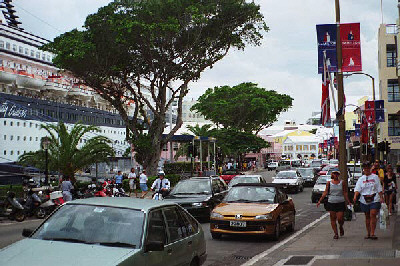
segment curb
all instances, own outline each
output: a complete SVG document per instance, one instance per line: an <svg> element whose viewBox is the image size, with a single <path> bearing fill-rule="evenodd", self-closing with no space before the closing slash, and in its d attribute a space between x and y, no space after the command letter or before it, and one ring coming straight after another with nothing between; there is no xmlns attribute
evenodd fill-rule
<svg viewBox="0 0 400 266"><path fill-rule="evenodd" d="M397 213L394 226L392 242L392 248L397 251L398 254L400 251L400 209L398 205L399 204L395 204L397 205Z"/></svg>

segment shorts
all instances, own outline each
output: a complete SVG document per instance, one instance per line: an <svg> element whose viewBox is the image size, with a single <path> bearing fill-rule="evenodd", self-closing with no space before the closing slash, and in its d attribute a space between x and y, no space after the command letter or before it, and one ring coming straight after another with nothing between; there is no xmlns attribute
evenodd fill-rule
<svg viewBox="0 0 400 266"><path fill-rule="evenodd" d="M136 183L134 179L130 179L129 182L129 186L131 190L137 189L136 188Z"/></svg>
<svg viewBox="0 0 400 266"><path fill-rule="evenodd" d="M148 191L148 188L146 183L140 183L140 189L143 191Z"/></svg>
<svg viewBox="0 0 400 266"><path fill-rule="evenodd" d="M326 205L326 209L327 211L338 212L343 212L347 209L346 208L345 202L333 203L327 202Z"/></svg>
<svg viewBox="0 0 400 266"><path fill-rule="evenodd" d="M364 204L360 202L360 205L361 211L365 213L370 212L371 209L374 209L379 210L381 207L381 203L379 202L373 202L369 204Z"/></svg>
<svg viewBox="0 0 400 266"><path fill-rule="evenodd" d="M384 194L385 193L386 195L390 195L395 192L393 191L395 190L385 190Z"/></svg>

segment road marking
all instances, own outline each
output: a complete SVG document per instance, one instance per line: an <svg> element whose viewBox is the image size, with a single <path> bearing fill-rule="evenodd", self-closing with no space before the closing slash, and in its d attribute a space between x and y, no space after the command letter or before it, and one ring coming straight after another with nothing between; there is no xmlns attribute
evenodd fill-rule
<svg viewBox="0 0 400 266"><path fill-rule="evenodd" d="M8 225L14 225L21 224L29 222L33 222L42 220L44 219L29 219L31 220L27 220L20 222L12 222L4 223L0 222L0 225L4 226L5 224L5 226Z"/></svg>
<svg viewBox="0 0 400 266"><path fill-rule="evenodd" d="M310 266L314 264L314 263L317 259L326 260L339 259L340 257L340 255L317 255L312 258L309 263L303 265L306 266ZM285 259L283 259L277 262L274 266L281 266L285 265L285 264L290 258L294 256L299 256L297 255L292 255ZM312 255L306 255L309 256L314 256Z"/></svg>
<svg viewBox="0 0 400 266"><path fill-rule="evenodd" d="M283 241L276 244L269 249L255 256L250 260L241 265L242 266L251 266L264 257L268 256L271 253L287 243L297 237L304 232L315 225L328 216L329 216L329 213L325 213L325 214L321 216L321 217L314 221L309 224L302 229Z"/></svg>

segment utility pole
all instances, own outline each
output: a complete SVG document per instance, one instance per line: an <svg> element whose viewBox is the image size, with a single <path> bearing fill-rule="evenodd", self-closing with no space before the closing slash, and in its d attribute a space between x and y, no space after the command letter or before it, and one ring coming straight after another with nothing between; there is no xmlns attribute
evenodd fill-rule
<svg viewBox="0 0 400 266"><path fill-rule="evenodd" d="M343 84L342 61L342 51L340 33L340 7L339 0L335 0L335 10L336 14L337 34L336 43L338 70L337 74L338 94L338 107L340 114L337 118L339 122L339 168L343 182L347 183L348 178L347 173L347 164L346 141L345 131L344 106L344 88Z"/></svg>

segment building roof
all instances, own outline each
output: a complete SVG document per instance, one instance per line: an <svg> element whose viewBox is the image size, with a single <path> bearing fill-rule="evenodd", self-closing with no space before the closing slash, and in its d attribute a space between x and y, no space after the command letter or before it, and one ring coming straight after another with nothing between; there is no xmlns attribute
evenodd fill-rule
<svg viewBox="0 0 400 266"><path fill-rule="evenodd" d="M286 140L285 139L284 144L287 143L319 143L319 139L314 136L288 136Z"/></svg>

